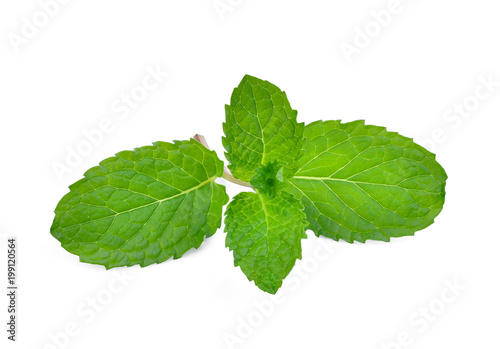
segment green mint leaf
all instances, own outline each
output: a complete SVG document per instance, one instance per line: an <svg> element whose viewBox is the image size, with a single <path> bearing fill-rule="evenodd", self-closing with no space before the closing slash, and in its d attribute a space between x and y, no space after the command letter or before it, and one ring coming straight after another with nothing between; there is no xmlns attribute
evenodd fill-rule
<svg viewBox="0 0 500 349"><path fill-rule="evenodd" d="M221 223L222 207L228 200L224 187L213 182L223 174L223 162L219 160L216 154L194 140L170 143L158 142L153 145L122 152L101 162L99 166L92 168L86 172L83 179L70 186L70 192L61 199L55 211L56 215L51 230L52 235L59 240L66 250L79 256L82 262L103 265L108 268L139 264L143 267L155 263L163 262L171 257L178 258L192 248L198 248L206 237L213 235Z"/></svg>
<svg viewBox="0 0 500 349"><path fill-rule="evenodd" d="M305 229L307 225L306 217L303 211L303 206L298 199L287 193L273 198L249 192L245 192L237 195L229 205L226 211L225 226L226 236L226 245L233 253L235 266L239 266L250 281L254 281L259 288L268 293L275 294L282 284L282 280L290 273L297 259L301 259L301 239L306 238Z"/></svg>
<svg viewBox="0 0 500 349"><path fill-rule="evenodd" d="M234 177L247 182L254 176L254 171L261 165L278 160L285 164L287 170L292 172L302 151L304 123L297 124L297 111L292 109L285 93L271 83L246 75L238 86L233 92L230 105L226 105L226 121L223 125L224 134L223 143L226 150L226 157L229 162L229 168Z"/></svg>
<svg viewBox="0 0 500 349"><path fill-rule="evenodd" d="M261 165L255 170L255 174L250 181L250 183L259 193L267 195L270 197L276 196L282 189L286 187L284 173L283 163L276 161L270 162L266 165Z"/></svg>
<svg viewBox="0 0 500 349"><path fill-rule="evenodd" d="M446 173L435 159L435 155L415 143L410 139L381 127L365 125L363 120L343 124L339 121L318 121L306 126L305 131L306 143L298 171L289 181L289 191L302 199L311 229L318 235L323 235L336 240L341 239L350 242L356 241L363 242L369 239L387 241L392 237L408 236L430 225L443 208L445 194Z"/></svg>

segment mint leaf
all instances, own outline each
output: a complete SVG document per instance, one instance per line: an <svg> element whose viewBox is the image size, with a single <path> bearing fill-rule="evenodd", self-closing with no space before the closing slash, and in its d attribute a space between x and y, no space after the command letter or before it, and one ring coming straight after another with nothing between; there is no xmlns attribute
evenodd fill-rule
<svg viewBox="0 0 500 349"><path fill-rule="evenodd" d="M61 199L55 211L56 215L51 230L52 235L59 240L66 250L79 256L82 262L103 265L108 268L139 264L143 267L155 263L163 262L171 257L178 258L192 248L198 248L206 237L213 235L221 223L222 207L228 200L224 186L214 183L215 179L222 176L223 164L216 155L194 140L169 143L159 142L130 151L125 151L103 161L99 165L86 172L84 178L70 186L70 192Z"/></svg>
<svg viewBox="0 0 500 349"><path fill-rule="evenodd" d="M282 284L282 280L287 276L293 267L296 260L301 258L301 239L306 238L305 229L307 223L302 204L296 198L286 193L274 198L270 198L266 196L248 192L244 192L237 195L229 205L226 211L225 226L226 236L226 246L233 251L235 266L239 266L250 281L254 281L259 288L268 293L275 294Z"/></svg>
<svg viewBox="0 0 500 349"><path fill-rule="evenodd" d="M226 150L226 157L229 162L229 168L234 176L246 182L250 181L259 165L265 165L276 160L283 162L287 170L292 171L301 153L304 141L303 137L304 123L297 124L297 111L292 109L285 93L271 83L246 75L232 94L230 105L226 105L226 121L223 125L224 134L223 143Z"/></svg>
<svg viewBox="0 0 500 349"><path fill-rule="evenodd" d="M259 193L267 195L273 197L277 195L282 189L286 187L284 175L283 163L276 161L268 163L267 165L261 165L255 170L255 174L250 181L250 183Z"/></svg>
<svg viewBox="0 0 500 349"><path fill-rule="evenodd" d="M318 121L306 126L305 135L307 140L297 173L289 181L289 191L302 199L311 229L318 235L323 235L336 240L341 239L350 242L356 241L363 242L369 239L387 241L392 237L411 235L433 223L434 219L440 212L444 204L446 175L444 169L435 161L435 155L416 144L410 139L381 127L365 125L363 120L343 124L339 121Z"/></svg>

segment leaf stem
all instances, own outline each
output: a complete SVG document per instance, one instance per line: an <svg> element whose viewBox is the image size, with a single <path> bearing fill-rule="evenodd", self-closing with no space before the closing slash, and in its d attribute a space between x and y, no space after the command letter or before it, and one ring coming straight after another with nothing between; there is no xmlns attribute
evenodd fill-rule
<svg viewBox="0 0 500 349"><path fill-rule="evenodd" d="M210 148L207 142L205 137L204 136L199 134L195 134L193 137L193 139L197 141L203 145L208 149L210 150Z"/></svg>
<svg viewBox="0 0 500 349"><path fill-rule="evenodd" d="M230 182L246 187L250 188L254 188L251 184L235 178L227 167L224 167L224 171L222 177L223 178ZM210 148L204 136L199 134L193 135L193 139L197 141L203 145L208 149L210 150Z"/></svg>
<svg viewBox="0 0 500 349"><path fill-rule="evenodd" d="M224 171L222 178L223 178L231 182L245 187L252 188L254 187L250 184L250 183L242 181L238 179L237 179L232 175L227 167L226 168L225 166Z"/></svg>

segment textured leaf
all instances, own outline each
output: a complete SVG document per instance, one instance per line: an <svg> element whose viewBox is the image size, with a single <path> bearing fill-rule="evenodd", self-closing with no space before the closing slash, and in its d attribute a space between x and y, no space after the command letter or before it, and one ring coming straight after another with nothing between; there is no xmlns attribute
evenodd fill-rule
<svg viewBox="0 0 500 349"><path fill-rule="evenodd" d="M306 238L305 229L307 225L306 217L303 211L303 207L299 200L287 193L283 193L273 199L263 195L248 192L244 192L237 195L229 205L226 211L225 226L226 236L226 246L233 251L235 266L239 266L245 275L261 289L274 295L282 284L282 280L287 276L293 267L296 260L301 258L301 239Z"/></svg>
<svg viewBox="0 0 500 349"><path fill-rule="evenodd" d="M435 161L435 155L416 144L410 139L393 132L387 132L385 128L365 125L362 120L343 124L338 121L318 121L306 126L305 135L307 140L297 173L289 180L290 191L302 199L311 229L318 235L323 235L337 240L342 239L350 242L357 241L364 242L368 239L387 241L392 237L411 235L433 223L434 219L440 212L444 203L446 174L442 167Z"/></svg>
<svg viewBox="0 0 500 349"><path fill-rule="evenodd" d="M250 184L260 193L272 197L276 196L282 189L286 187L284 175L283 164L277 161L268 163L267 165L261 165L256 169L255 174L251 179Z"/></svg>
<svg viewBox="0 0 500 349"><path fill-rule="evenodd" d="M228 200L224 187L213 182L222 175L223 165L214 152L210 151L194 140L170 143L159 142L130 151L125 151L103 161L99 165L86 172L84 178L70 186L70 192L61 199L55 211L56 215L51 229L52 235L58 239L66 250L79 256L82 262L103 265L107 268L139 264L144 266L165 261L171 257L178 258L192 248L198 248L206 237L213 235L221 223L222 207Z"/></svg>
<svg viewBox="0 0 500 349"><path fill-rule="evenodd" d="M226 157L229 162L229 168L234 176L246 182L250 181L259 165L265 165L276 160L283 162L287 169L292 172L303 146L303 137L304 123L297 124L297 112L292 109L285 93L271 83L247 75L233 92L230 105L226 105L226 121L223 125L224 134L223 143L226 150Z"/></svg>

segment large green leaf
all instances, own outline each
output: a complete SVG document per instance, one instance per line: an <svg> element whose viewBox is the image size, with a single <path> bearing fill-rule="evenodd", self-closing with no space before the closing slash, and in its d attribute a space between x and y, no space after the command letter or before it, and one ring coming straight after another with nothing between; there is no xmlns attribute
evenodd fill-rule
<svg viewBox="0 0 500 349"><path fill-rule="evenodd" d="M235 266L239 266L250 281L254 281L257 286L264 291L275 294L282 284L282 280L287 276L293 267L296 260L301 258L301 239L306 238L305 228L308 224L300 201L287 193L271 198L265 195L246 192L237 195L229 205L226 211L225 226L226 236L226 246L233 251Z"/></svg>
<svg viewBox="0 0 500 349"><path fill-rule="evenodd" d="M56 215L51 229L52 235L58 239L66 250L79 256L82 262L103 265L107 268L139 264L144 266L165 261L171 257L178 258L192 248L198 248L206 237L213 235L221 223L222 207L228 200L224 187L213 182L223 173L223 164L216 155L194 140L170 143L159 142L130 151L125 151L105 160L85 173L84 178L70 186L70 192L61 199L55 211Z"/></svg>
<svg viewBox="0 0 500 349"><path fill-rule="evenodd" d="M223 143L226 150L226 157L229 162L229 168L235 177L247 182L253 177L255 170L260 166L278 160L283 163L288 171L292 171L297 160L300 156L303 145L303 137L304 123L297 124L297 111L292 109L285 93L271 83L246 75L238 86L233 92L230 105L226 105L226 121L223 125L224 134Z"/></svg>
<svg viewBox="0 0 500 349"><path fill-rule="evenodd" d="M440 212L444 204L446 175L444 169L435 161L435 155L416 144L410 139L381 127L365 125L362 120L343 124L339 121L318 121L306 126L305 131L306 143L297 173L289 181L289 191L302 199L311 229L318 235L323 235L337 240L342 239L350 242L357 241L364 242L368 239L387 241L392 237L411 235L433 223L434 219Z"/></svg>

